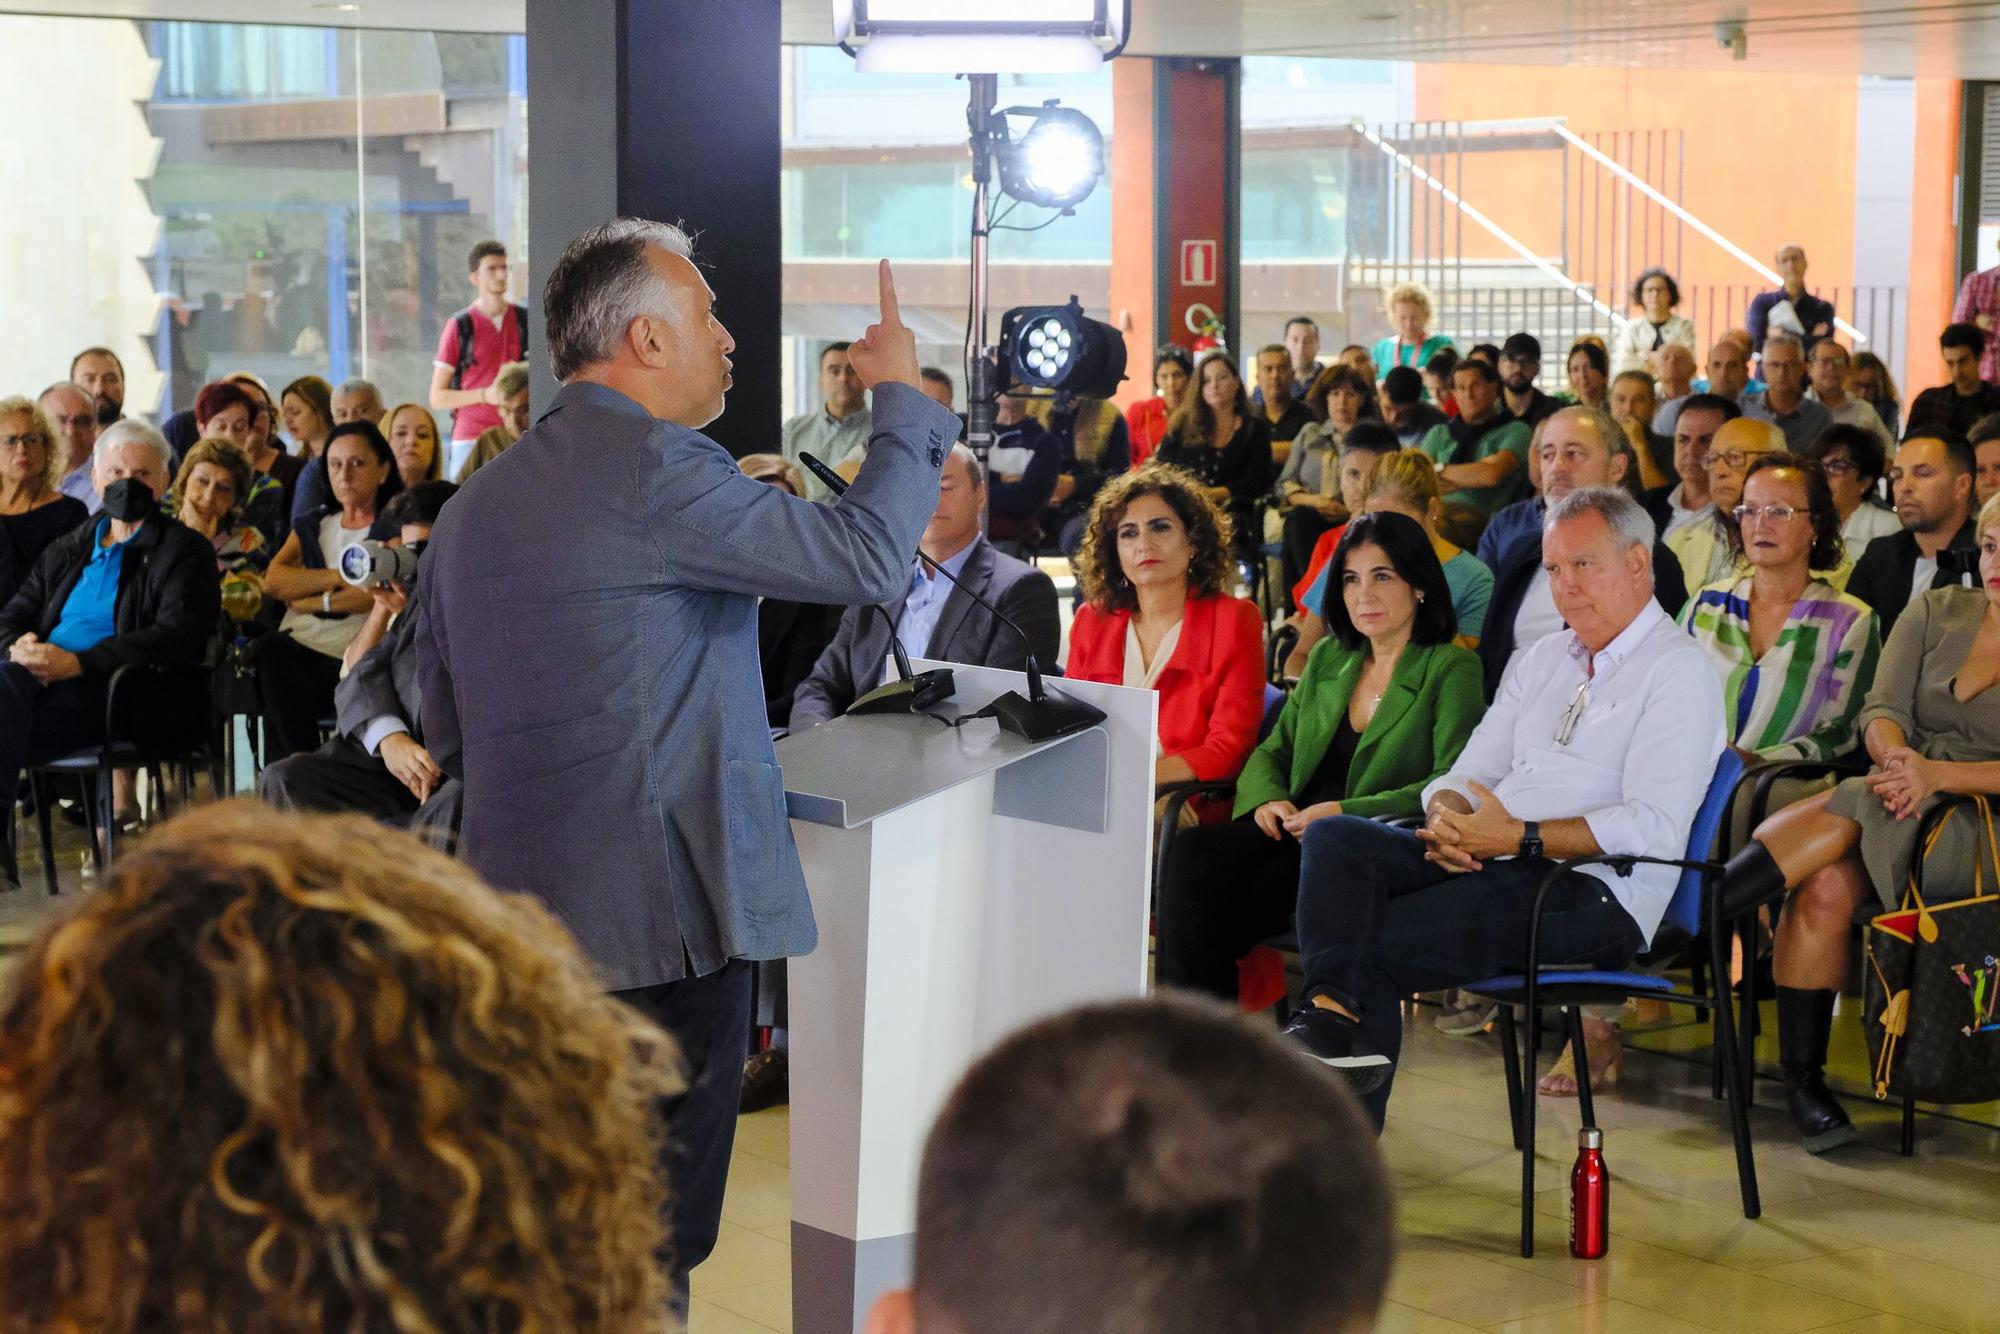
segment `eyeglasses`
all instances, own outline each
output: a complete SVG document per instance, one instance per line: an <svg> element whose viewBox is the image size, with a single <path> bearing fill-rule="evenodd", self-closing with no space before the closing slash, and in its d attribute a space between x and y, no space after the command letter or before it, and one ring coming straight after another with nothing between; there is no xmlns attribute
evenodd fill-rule
<svg viewBox="0 0 2000 1334"><path fill-rule="evenodd" d="M30 432L23 434L0 435L0 450L19 449L24 451L32 447L46 444L45 436L38 432Z"/></svg>
<svg viewBox="0 0 2000 1334"><path fill-rule="evenodd" d="M1719 451L1711 448L1707 457L1708 464L1711 468L1719 461L1726 462L1731 468L1742 469L1751 461L1771 450L1735 450Z"/></svg>
<svg viewBox="0 0 2000 1334"><path fill-rule="evenodd" d="M1855 474L1858 470L1857 465L1850 459L1842 457L1836 457L1821 460L1823 471L1829 476L1845 476Z"/></svg>
<svg viewBox="0 0 2000 1334"><path fill-rule="evenodd" d="M1555 744L1563 746L1569 745L1582 715L1587 706L1589 682L1587 680L1579 685L1565 712L1558 720L1553 740Z"/></svg>
<svg viewBox="0 0 2000 1334"><path fill-rule="evenodd" d="M1731 512L1738 524L1743 525L1754 519L1761 519L1780 524L1789 522L1794 516L1804 512L1789 505L1777 504L1755 507L1739 504Z"/></svg>

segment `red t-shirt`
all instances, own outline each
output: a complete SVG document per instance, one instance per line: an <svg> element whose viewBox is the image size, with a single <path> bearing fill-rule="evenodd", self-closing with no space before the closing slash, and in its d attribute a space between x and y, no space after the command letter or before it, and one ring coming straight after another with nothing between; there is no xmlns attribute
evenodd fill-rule
<svg viewBox="0 0 2000 1334"><path fill-rule="evenodd" d="M522 359L520 330L514 306L510 303L497 323L473 307L467 307L472 317L473 353L457 387L463 390L483 389L493 384L504 364ZM482 402L454 411L451 438L458 441L476 440L485 430L501 425L499 410ZM457 369L460 352L458 332L459 320L456 314L443 329L435 364L448 371Z"/></svg>

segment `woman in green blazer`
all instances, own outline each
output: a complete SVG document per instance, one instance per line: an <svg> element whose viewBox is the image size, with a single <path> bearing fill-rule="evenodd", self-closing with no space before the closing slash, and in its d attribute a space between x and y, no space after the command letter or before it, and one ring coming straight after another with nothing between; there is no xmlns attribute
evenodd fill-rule
<svg viewBox="0 0 2000 1334"><path fill-rule="evenodd" d="M1449 770L1484 711L1479 659L1451 642L1457 628L1449 587L1423 527L1400 513L1383 512L1351 521L1330 562L1327 620L1332 636L1315 646L1271 733L1252 753L1237 781L1233 822L1182 831L1173 843L1158 907L1158 981L1233 999L1237 994L1237 960L1256 945L1289 927L1297 897L1303 830L1315 820L1341 814L1370 817L1418 816L1422 788Z"/></svg>

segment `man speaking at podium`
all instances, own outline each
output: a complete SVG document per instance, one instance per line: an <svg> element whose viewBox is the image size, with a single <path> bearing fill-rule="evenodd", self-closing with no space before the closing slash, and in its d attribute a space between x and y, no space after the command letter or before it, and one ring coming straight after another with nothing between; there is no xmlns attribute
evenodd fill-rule
<svg viewBox="0 0 2000 1334"><path fill-rule="evenodd" d="M617 993L676 1035L689 1067L690 1089L669 1111L674 1280L684 1308L687 1275L716 1241L748 1036L751 963L811 952L817 935L768 729L758 661L758 597L833 604L883 603L903 592L918 539L938 502L940 474L958 419L922 392L913 335L901 324L889 264L880 265L880 321L849 349L852 366L875 395L868 459L843 500L821 506L742 475L724 449L699 432L722 411L734 346L679 228L622 218L581 235L562 255L546 283L539 323L561 389L534 428L470 480L442 513L426 555L419 641L425 729L440 766L464 780L461 854L494 885L535 895L578 937Z"/></svg>

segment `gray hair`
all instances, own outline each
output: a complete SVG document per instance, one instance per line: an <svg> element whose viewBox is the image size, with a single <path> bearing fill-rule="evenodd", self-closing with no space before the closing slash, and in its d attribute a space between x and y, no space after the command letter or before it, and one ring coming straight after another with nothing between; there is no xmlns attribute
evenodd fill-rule
<svg viewBox="0 0 2000 1334"><path fill-rule="evenodd" d="M640 218L621 217L588 230L569 244L552 269L543 292L542 317L554 377L566 381L583 368L609 360L634 319L646 316L665 318L669 310L668 296L646 256L651 247L692 259L692 240L681 227Z"/></svg>
<svg viewBox="0 0 2000 1334"><path fill-rule="evenodd" d="M1626 442L1625 432L1606 411L1580 404L1561 408L1544 420L1552 421L1558 418L1567 418L1584 421L1589 425L1600 443L1609 454L1616 454L1620 443Z"/></svg>
<svg viewBox="0 0 2000 1334"><path fill-rule="evenodd" d="M1544 534L1552 531L1559 523L1594 513L1602 517L1624 546L1639 546L1650 555L1656 540L1656 527L1653 519L1626 490L1610 487L1577 489L1549 506L1544 523Z"/></svg>
<svg viewBox="0 0 2000 1334"><path fill-rule="evenodd" d="M984 472L975 452L961 440L953 445L950 452L952 456L964 459L970 479L976 490L986 484Z"/></svg>
<svg viewBox="0 0 2000 1334"><path fill-rule="evenodd" d="M127 417L121 419L103 430L97 438L92 455L93 474L99 463L108 458L112 452L124 446L136 444L153 449L157 454L162 472L171 476L173 469L173 455L166 439L156 428L141 420Z"/></svg>
<svg viewBox="0 0 2000 1334"><path fill-rule="evenodd" d="M1767 350L1773 345L1797 347L1803 356L1805 346L1803 340L1797 335L1788 330L1772 329L1767 332L1764 345Z"/></svg>
<svg viewBox="0 0 2000 1334"><path fill-rule="evenodd" d="M47 386L34 400L38 405L52 395L63 390L79 396L95 411L95 398L89 391L72 381L66 380L59 380Z"/></svg>
<svg viewBox="0 0 2000 1334"><path fill-rule="evenodd" d="M342 381L333 391L333 396L350 395L365 395L377 408L384 407L384 399L379 389L372 381L359 377L351 377Z"/></svg>

